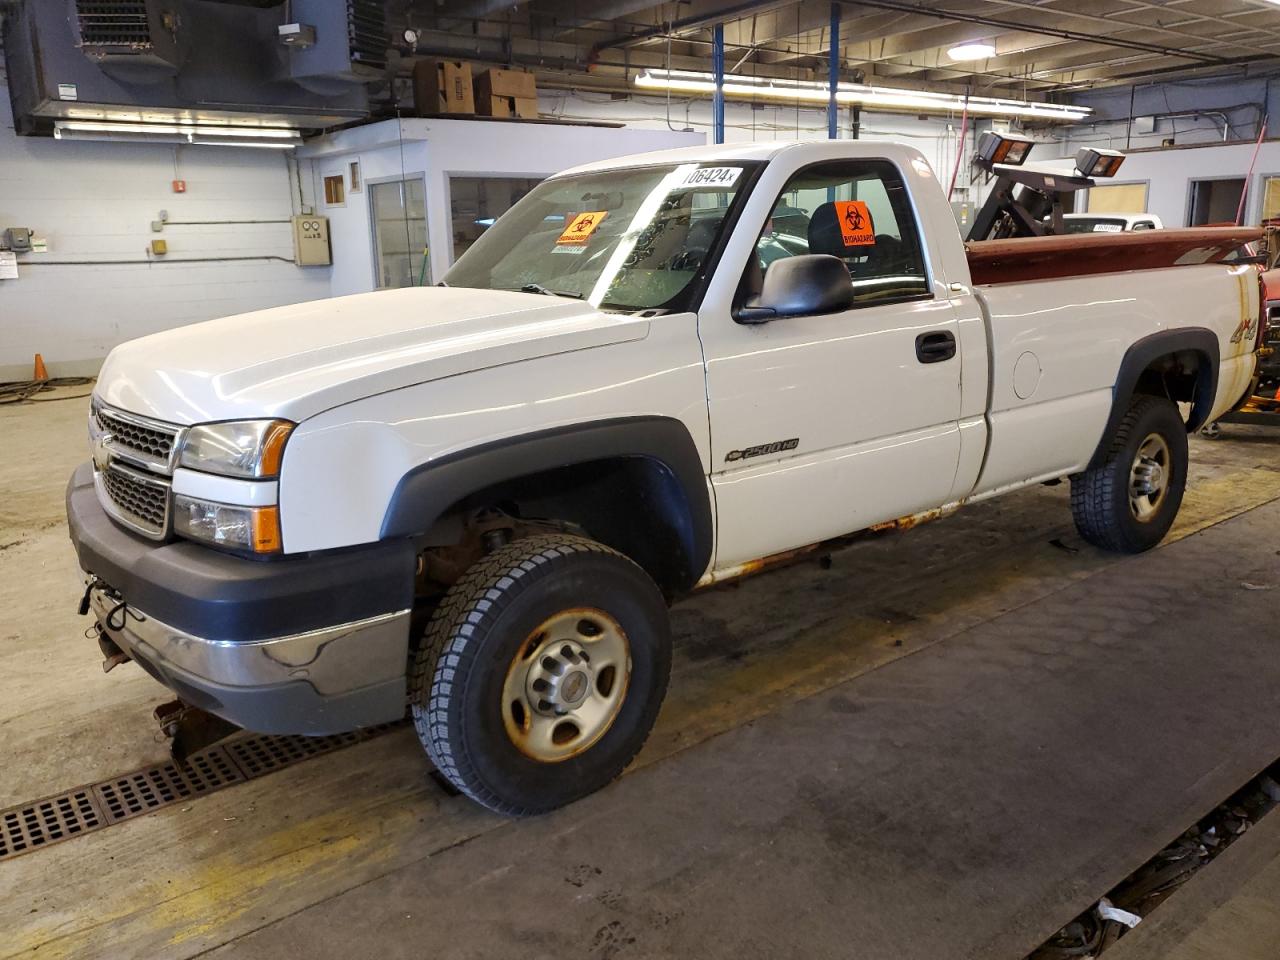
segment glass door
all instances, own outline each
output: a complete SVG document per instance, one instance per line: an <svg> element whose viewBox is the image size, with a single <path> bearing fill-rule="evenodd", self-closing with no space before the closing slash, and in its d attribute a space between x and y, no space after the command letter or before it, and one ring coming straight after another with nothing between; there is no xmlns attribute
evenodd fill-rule
<svg viewBox="0 0 1280 960"><path fill-rule="evenodd" d="M378 288L393 288L422 285L432 283L427 253L424 179L418 178L368 184L369 191L374 251L375 283Z"/></svg>

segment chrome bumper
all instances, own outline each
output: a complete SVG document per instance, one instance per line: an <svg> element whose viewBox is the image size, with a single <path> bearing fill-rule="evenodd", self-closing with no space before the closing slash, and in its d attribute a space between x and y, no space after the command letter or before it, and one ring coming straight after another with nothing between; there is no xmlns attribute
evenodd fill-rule
<svg viewBox="0 0 1280 960"><path fill-rule="evenodd" d="M312 631L257 641L218 641L194 636L147 615L97 586L90 591L90 608L104 634L156 679L189 702L250 730L267 733L333 733L397 719L403 716L410 613L408 609Z"/></svg>

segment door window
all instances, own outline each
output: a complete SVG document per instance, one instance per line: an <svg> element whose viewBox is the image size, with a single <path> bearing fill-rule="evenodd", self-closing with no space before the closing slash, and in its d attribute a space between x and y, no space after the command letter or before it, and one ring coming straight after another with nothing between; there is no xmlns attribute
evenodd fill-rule
<svg viewBox="0 0 1280 960"><path fill-rule="evenodd" d="M428 272L426 244L426 217L423 180L419 178L369 184L377 288L392 288L431 284L431 279Z"/></svg>
<svg viewBox="0 0 1280 960"><path fill-rule="evenodd" d="M764 269L777 260L801 254L826 254L838 257L848 267L856 306L931 297L917 225L911 210L908 193L895 167L885 160L827 162L804 168L791 178L780 193L757 246L758 260L750 266L744 284L746 296L759 291Z"/></svg>

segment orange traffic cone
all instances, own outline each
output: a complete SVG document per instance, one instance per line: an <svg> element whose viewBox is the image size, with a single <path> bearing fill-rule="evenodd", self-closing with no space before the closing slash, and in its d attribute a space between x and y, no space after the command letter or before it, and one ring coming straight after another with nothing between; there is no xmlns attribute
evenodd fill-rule
<svg viewBox="0 0 1280 960"><path fill-rule="evenodd" d="M40 353L36 353L34 357L34 372L33 379L36 381L45 381L50 380L46 366Z"/></svg>

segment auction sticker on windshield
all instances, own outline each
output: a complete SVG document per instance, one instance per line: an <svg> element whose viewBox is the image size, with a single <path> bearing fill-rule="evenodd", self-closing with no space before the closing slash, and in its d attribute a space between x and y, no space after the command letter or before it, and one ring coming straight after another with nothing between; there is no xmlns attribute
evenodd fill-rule
<svg viewBox="0 0 1280 960"><path fill-rule="evenodd" d="M607 216L607 211L583 212L574 216L555 242L558 244L584 244Z"/></svg>
<svg viewBox="0 0 1280 960"><path fill-rule="evenodd" d="M835 206L843 242L845 247L875 245L875 234L872 218L867 204L863 201L836 201Z"/></svg>
<svg viewBox="0 0 1280 960"><path fill-rule="evenodd" d="M728 189L734 185L742 172L742 168L734 167L709 167L696 169L689 172L672 190L682 190L695 188L712 189Z"/></svg>

